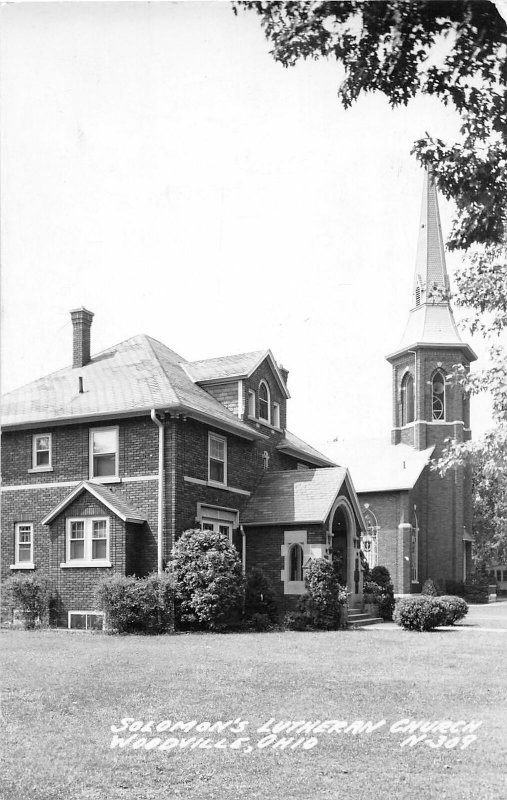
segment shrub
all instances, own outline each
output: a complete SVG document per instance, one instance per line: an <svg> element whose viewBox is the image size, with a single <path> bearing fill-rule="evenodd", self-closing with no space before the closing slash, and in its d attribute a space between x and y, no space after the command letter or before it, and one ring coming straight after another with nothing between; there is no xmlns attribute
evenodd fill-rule
<svg viewBox="0 0 507 800"><path fill-rule="evenodd" d="M464 584L464 597L468 602L475 603L487 603L489 598L489 577L481 573L475 573L468 576Z"/></svg>
<svg viewBox="0 0 507 800"><path fill-rule="evenodd" d="M50 612L52 603L55 597L55 593L51 583L47 578L22 575L14 575L6 580L4 588L10 611L18 610L22 612L24 617L24 628L33 629L37 626L46 627L49 623Z"/></svg>
<svg viewBox="0 0 507 800"><path fill-rule="evenodd" d="M342 610L347 602L347 593L345 588L340 585L334 566L324 558L311 559L306 570L305 583L307 594L301 597L299 601L297 611L306 617L309 627L328 630L339 628L342 620Z"/></svg>
<svg viewBox="0 0 507 800"><path fill-rule="evenodd" d="M273 622L277 620L278 616L278 610L275 591L271 582L267 575L259 567L254 567L248 574L246 578L245 589L244 615L247 620L252 619L257 615L267 616L269 622Z"/></svg>
<svg viewBox="0 0 507 800"><path fill-rule="evenodd" d="M176 596L180 620L184 623L217 631L238 620L244 596L244 584L240 557L236 549L224 535L213 531L193 529L184 532L173 548L171 567L176 580Z"/></svg>
<svg viewBox="0 0 507 800"><path fill-rule="evenodd" d="M396 602L393 618L400 626L407 630L422 631L429 631L445 623L445 612L438 599L431 596L420 595L412 597L404 598L399 598Z"/></svg>
<svg viewBox="0 0 507 800"><path fill-rule="evenodd" d="M373 603L377 603L379 602L383 592L383 588L377 583L370 580L368 581L364 581L363 586L363 594L366 602Z"/></svg>
<svg viewBox="0 0 507 800"><path fill-rule="evenodd" d="M270 617L266 614L254 613L248 621L248 626L252 629L256 631L261 632L269 630L272 626L272 621Z"/></svg>
<svg viewBox="0 0 507 800"><path fill-rule="evenodd" d="M95 596L99 608L105 612L108 626L113 633L162 633L174 630L174 578L168 573L159 574L154 573L142 579L114 574L103 579L96 589Z"/></svg>
<svg viewBox="0 0 507 800"><path fill-rule="evenodd" d="M423 585L422 590L422 594L428 596L432 596L436 597L439 593L435 584L432 579L426 579Z"/></svg>
<svg viewBox="0 0 507 800"><path fill-rule="evenodd" d="M288 629L288 630L303 631L310 629L309 619L306 613L301 611L287 612L284 618L284 627Z"/></svg>
<svg viewBox="0 0 507 800"><path fill-rule="evenodd" d="M453 579L448 579L444 581L445 590L445 594L450 596L454 596L463 597L464 595L465 589L463 581L457 581Z"/></svg>
<svg viewBox="0 0 507 800"><path fill-rule="evenodd" d="M385 566L376 566L371 571L369 577L368 585L372 583L379 587L380 592L377 592L377 599L373 601L379 605L379 615L385 620L391 620L395 605L394 594L394 590L389 571ZM363 592L365 591L363 585Z"/></svg>
<svg viewBox="0 0 507 800"><path fill-rule="evenodd" d="M456 596L446 595L438 596L438 601L443 608L445 613L445 625L453 625L457 622L465 617L468 612L468 606L464 599Z"/></svg>

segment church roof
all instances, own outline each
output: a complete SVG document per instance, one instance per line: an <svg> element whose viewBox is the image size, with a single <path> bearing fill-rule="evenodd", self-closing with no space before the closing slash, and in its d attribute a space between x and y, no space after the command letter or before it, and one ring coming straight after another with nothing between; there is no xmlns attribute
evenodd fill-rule
<svg viewBox="0 0 507 800"><path fill-rule="evenodd" d="M392 445L387 438L362 440L330 442L320 445L320 449L337 463L349 470L357 492L362 493L383 491L408 490L412 489L432 457L434 447L418 451L405 444Z"/></svg>
<svg viewBox="0 0 507 800"><path fill-rule="evenodd" d="M269 472L264 475L255 493L250 500L242 516L241 522L245 525L278 525L324 523L331 510L334 502L348 477L346 468L341 467L331 468Z"/></svg>
<svg viewBox="0 0 507 800"><path fill-rule="evenodd" d="M317 465L327 467L332 466L336 466L334 462L330 459L298 437L286 430L284 438L278 443L277 449L288 454Z"/></svg>
<svg viewBox="0 0 507 800"><path fill-rule="evenodd" d="M189 415L251 440L266 438L242 421L192 380L183 368L185 360L160 342L145 335L137 335L94 356L85 366L74 368L70 366L32 382L2 396L2 421L3 427L72 421L149 413L152 408ZM80 389L78 378L82 378L82 393Z"/></svg>
<svg viewBox="0 0 507 800"><path fill-rule="evenodd" d="M449 299L449 280L447 272L436 185L431 173L425 172L418 242L414 278L412 307L404 333L396 350L386 358L390 360L406 350L421 346L444 347L453 347L463 350L466 358L470 361L476 360L477 356L469 345L463 342L455 322Z"/></svg>

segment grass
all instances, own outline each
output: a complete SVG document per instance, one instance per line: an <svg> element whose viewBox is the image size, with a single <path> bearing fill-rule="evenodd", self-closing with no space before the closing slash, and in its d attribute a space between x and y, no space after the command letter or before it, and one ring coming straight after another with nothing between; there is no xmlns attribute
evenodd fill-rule
<svg viewBox="0 0 507 800"><path fill-rule="evenodd" d="M155 800L173 798L236 800L240 798L333 798L389 800L437 798L491 800L507 797L504 736L507 603L472 609L466 630L408 633L390 625L346 632L213 635L192 634L161 637L116 637L63 632L2 632L3 688L3 763L0 793L3 800ZM145 721L222 721L240 718L249 722L244 734L209 734L211 740L249 736L253 749L178 749L166 751L127 748L111 750L112 728L125 716ZM370 734L320 733L313 749L259 749L257 728L271 718L279 720L386 720L386 724ZM402 719L483 721L469 747L400 746L407 734L390 732L390 725ZM160 738L196 736L196 733L159 733ZM426 737L437 742L437 733Z"/></svg>

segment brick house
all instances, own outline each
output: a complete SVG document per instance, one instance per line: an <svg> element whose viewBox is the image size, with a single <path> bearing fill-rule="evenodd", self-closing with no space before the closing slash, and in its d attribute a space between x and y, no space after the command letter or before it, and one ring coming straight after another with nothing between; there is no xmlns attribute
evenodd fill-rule
<svg viewBox="0 0 507 800"><path fill-rule="evenodd" d="M445 379L456 364L467 372L476 355L471 347L463 342L455 323L449 299L449 285L441 227L436 186L430 175L425 176L413 290L412 306L402 339L397 349L386 358L392 366L392 394L393 426L390 439L345 444L338 442L323 447L327 455L339 464L345 463L350 470L363 508L367 527L363 548L371 565L382 564L390 570L396 593L420 592L426 578L443 582L447 579L462 581L471 570L472 518L471 478L469 469L457 468L442 477L430 468L430 461L441 456L446 438L462 442L471 438L469 397L458 387Z"/></svg>
<svg viewBox="0 0 507 800"><path fill-rule="evenodd" d="M361 593L359 550L364 521L348 472L286 430L288 372L277 364L269 350L190 363L156 340L141 334L91 357L92 312L82 308L71 312L73 327L73 364L3 396L2 580L13 574L37 574L50 577L57 594L54 624L72 627L99 627L102 619L94 612L93 591L99 578L111 572L140 575L165 567L175 540L185 529L198 526L227 534L241 554L245 572L258 564L269 574L279 595L281 611L292 606L304 589L303 570L309 557L340 555L343 577L356 599Z"/></svg>

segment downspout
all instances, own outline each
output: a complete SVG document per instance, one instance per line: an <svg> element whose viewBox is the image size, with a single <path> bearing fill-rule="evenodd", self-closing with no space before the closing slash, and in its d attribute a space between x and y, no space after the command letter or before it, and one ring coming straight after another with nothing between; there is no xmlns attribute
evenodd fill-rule
<svg viewBox="0 0 507 800"><path fill-rule="evenodd" d="M159 427L158 448L158 510L157 533L157 569L158 575L162 573L163 524L164 500L164 423L156 416L156 409L151 409L151 420Z"/></svg>
<svg viewBox="0 0 507 800"><path fill-rule="evenodd" d="M243 525L239 525L242 538L242 574L245 575L246 573L246 533L244 529Z"/></svg>

